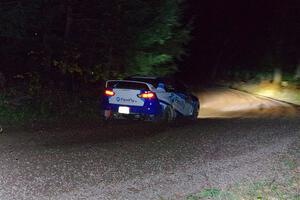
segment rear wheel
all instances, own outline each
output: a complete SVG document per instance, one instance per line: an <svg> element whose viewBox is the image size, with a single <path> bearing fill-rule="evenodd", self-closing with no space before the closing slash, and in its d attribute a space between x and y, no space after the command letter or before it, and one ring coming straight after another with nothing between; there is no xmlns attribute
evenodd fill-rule
<svg viewBox="0 0 300 200"><path fill-rule="evenodd" d="M199 109L199 105L198 105L196 106L195 106L193 111L192 118L193 120L197 120L198 119Z"/></svg>
<svg viewBox="0 0 300 200"><path fill-rule="evenodd" d="M175 118L175 112L172 107L168 106L164 109L164 110L162 118L164 122L170 122L174 120Z"/></svg>
<svg viewBox="0 0 300 200"><path fill-rule="evenodd" d="M109 124L113 119L112 115L108 116L107 115L106 113L105 115L105 110L102 110L100 113L100 118L103 126L104 125L105 126Z"/></svg>

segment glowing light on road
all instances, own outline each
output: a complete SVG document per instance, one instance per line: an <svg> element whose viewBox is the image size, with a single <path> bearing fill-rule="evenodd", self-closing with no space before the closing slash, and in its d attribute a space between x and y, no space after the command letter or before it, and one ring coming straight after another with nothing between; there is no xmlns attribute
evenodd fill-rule
<svg viewBox="0 0 300 200"><path fill-rule="evenodd" d="M287 104L269 99L253 95L243 92L226 88L215 88L217 89L203 91L198 94L200 101L200 112L198 117L201 118L247 118L251 117L257 118L266 117L293 116L297 113L295 108ZM276 95L276 88L269 88L265 87L263 88L257 88L257 94L264 96Z"/></svg>
<svg viewBox="0 0 300 200"><path fill-rule="evenodd" d="M274 86L265 86L263 87L257 87L254 92L257 94L268 97L273 97L279 90L279 88Z"/></svg>
<svg viewBox="0 0 300 200"><path fill-rule="evenodd" d="M276 91L271 89L265 89L267 90L262 90L257 92L258 94L269 97L269 96L273 96L274 95Z"/></svg>

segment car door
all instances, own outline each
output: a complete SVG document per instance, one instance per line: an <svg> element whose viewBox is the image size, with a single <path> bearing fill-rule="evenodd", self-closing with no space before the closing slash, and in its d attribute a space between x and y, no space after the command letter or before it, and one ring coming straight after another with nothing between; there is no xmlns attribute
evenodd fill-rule
<svg viewBox="0 0 300 200"><path fill-rule="evenodd" d="M193 111L193 105L192 100L187 88L182 82L178 81L175 82L175 87L176 95L180 97L181 101L181 111L183 115L187 116L192 115Z"/></svg>
<svg viewBox="0 0 300 200"><path fill-rule="evenodd" d="M185 116L191 115L193 111L193 108L191 100L189 95L188 94L184 85L179 82L173 82L167 84L167 91L169 94L170 101L172 106L176 111Z"/></svg>

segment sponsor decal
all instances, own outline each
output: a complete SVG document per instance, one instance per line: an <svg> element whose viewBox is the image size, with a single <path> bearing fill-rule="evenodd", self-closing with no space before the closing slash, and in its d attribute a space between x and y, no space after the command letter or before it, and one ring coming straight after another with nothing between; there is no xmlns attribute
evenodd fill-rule
<svg viewBox="0 0 300 200"><path fill-rule="evenodd" d="M131 98L127 98L117 97L116 100L118 102L134 103L139 103L137 101Z"/></svg>
<svg viewBox="0 0 300 200"><path fill-rule="evenodd" d="M171 102L177 106L183 109L185 105L185 101L183 100L178 96L172 93L171 92L170 98Z"/></svg>

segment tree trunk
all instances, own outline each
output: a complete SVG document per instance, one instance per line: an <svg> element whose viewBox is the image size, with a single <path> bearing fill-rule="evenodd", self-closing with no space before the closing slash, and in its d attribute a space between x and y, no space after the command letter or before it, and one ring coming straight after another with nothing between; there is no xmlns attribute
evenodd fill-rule
<svg viewBox="0 0 300 200"><path fill-rule="evenodd" d="M43 15L48 16L52 16L50 17L49 17L49 21L46 22L48 23L43 25L42 41L44 54L43 56L43 60L44 70L43 70L45 74L49 73L51 71L52 63L52 57L53 53L51 41L51 36L50 38L51 32L51 27L53 18L48 4L45 4L43 9L42 10Z"/></svg>
<svg viewBox="0 0 300 200"><path fill-rule="evenodd" d="M215 65L214 66L212 70L211 78L214 79L217 77L218 73L221 63L224 53L228 44L230 40L227 38L223 43L222 48L217 56Z"/></svg>
<svg viewBox="0 0 300 200"><path fill-rule="evenodd" d="M66 21L64 33L64 41L67 41L69 37L70 29L71 31L71 26L73 22L73 13L72 6L70 1L67 1L66 12L67 12L66 15Z"/></svg>
<svg viewBox="0 0 300 200"><path fill-rule="evenodd" d="M220 62L223 55L223 51L221 51L217 57L215 65L214 65L211 77L213 80L216 78L221 64L221 62Z"/></svg>
<svg viewBox="0 0 300 200"><path fill-rule="evenodd" d="M274 84L281 84L282 80L282 69L280 67L276 67L274 70L273 81Z"/></svg>
<svg viewBox="0 0 300 200"><path fill-rule="evenodd" d="M4 74L1 72L0 73L0 90L3 89L4 89L6 81Z"/></svg>
<svg viewBox="0 0 300 200"><path fill-rule="evenodd" d="M299 62L296 68L295 74L294 78L296 79L300 79L300 62Z"/></svg>

